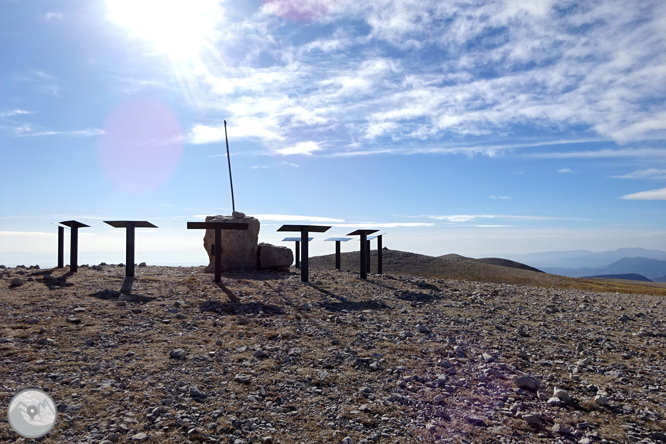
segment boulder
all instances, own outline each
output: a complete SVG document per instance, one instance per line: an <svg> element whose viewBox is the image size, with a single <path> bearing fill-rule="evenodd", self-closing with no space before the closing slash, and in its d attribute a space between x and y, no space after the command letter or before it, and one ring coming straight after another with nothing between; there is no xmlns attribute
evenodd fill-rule
<svg viewBox="0 0 666 444"><path fill-rule="evenodd" d="M291 266L294 259L292 250L290 248L283 246L277 246L265 243L260 243L259 245L258 260L259 258L258 268L263 269L268 269L275 268L273 269L287 268Z"/></svg>
<svg viewBox="0 0 666 444"><path fill-rule="evenodd" d="M221 230L222 264L222 271L242 270L247 271L253 271L257 269L258 236L260 228L260 222L255 218L247 216L243 213L239 212L234 212L231 216L219 215L206 217L206 222L249 223L248 230ZM204 238L204 247L209 257L209 264L204 271L208 273L213 273L215 262L213 247L215 239L215 230L211 229L207 229Z"/></svg>

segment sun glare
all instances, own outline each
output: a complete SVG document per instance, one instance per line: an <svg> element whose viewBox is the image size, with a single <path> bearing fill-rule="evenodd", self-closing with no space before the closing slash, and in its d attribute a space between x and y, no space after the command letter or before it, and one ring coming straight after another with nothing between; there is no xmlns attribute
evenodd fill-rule
<svg viewBox="0 0 666 444"><path fill-rule="evenodd" d="M198 56L207 44L212 43L216 21L224 13L219 0L107 0L108 8L108 18L131 31L135 36L145 40L157 51L179 61Z"/></svg>

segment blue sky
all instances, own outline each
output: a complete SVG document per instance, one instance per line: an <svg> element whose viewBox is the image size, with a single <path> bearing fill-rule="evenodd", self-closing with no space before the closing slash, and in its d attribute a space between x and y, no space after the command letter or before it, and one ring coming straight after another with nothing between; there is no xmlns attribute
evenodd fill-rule
<svg viewBox="0 0 666 444"><path fill-rule="evenodd" d="M149 220L161 228L137 232L137 260L155 264L205 264L201 232L186 229L186 222L200 220L206 215L232 213L222 121L227 120L237 209L261 219L260 241L279 244L284 234L275 232L284 222L334 225L311 243L311 254L331 254L335 247L321 240L362 228L381 229L389 248L434 255L453 253L478 256L570 249L610 250L622 247L666 248L666 3L659 1L567 1L319 0L167 1L147 0L35 1L0 0L0 263L55 265L57 222L74 218L92 226L80 231L80 263L124 262L124 232L104 224L103 220ZM357 250L358 242L344 244L343 251Z"/></svg>

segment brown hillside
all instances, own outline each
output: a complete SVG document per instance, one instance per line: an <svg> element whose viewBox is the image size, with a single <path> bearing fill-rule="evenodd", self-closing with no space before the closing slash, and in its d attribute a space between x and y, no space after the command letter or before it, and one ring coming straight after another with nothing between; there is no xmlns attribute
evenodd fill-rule
<svg viewBox="0 0 666 444"><path fill-rule="evenodd" d="M572 278L548 274L519 263L502 259L480 260L453 254L436 257L394 250L382 250L383 272L390 274L407 274L419 276L448 279L460 279L481 282L503 283L542 287L576 289L593 291L666 295L666 287L660 284L652 285L637 281L603 280ZM360 252L341 253L341 270L359 271ZM309 258L310 267L314 269L333 269L335 265L335 254ZM377 273L377 250L372 250L371 255L371 273Z"/></svg>

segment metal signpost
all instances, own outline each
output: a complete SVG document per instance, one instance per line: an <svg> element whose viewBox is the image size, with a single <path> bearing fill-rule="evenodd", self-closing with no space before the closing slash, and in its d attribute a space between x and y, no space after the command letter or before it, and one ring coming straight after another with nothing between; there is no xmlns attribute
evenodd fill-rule
<svg viewBox="0 0 666 444"><path fill-rule="evenodd" d="M88 227L90 226L74 220L66 221L60 222L60 224L71 228L70 239L70 272L72 273L77 272L78 268L78 228ZM59 226L58 237L58 268L63 268L63 258L64 254L63 250L64 238L64 229Z"/></svg>
<svg viewBox="0 0 666 444"><path fill-rule="evenodd" d="M345 242L350 240L353 238L349 237L341 237L337 238L333 238L325 239L325 241L335 241L336 245L336 252L335 267L338 271L341 267L341 259L340 261L341 253L341 242Z"/></svg>
<svg viewBox="0 0 666 444"><path fill-rule="evenodd" d="M287 242L291 241L295 242L295 266L296 268L300 268L300 244L301 238L299 237L287 237L282 240L282 241ZM313 237L308 237L308 242L313 240Z"/></svg>
<svg viewBox="0 0 666 444"><path fill-rule="evenodd" d="M376 232L380 230L369 230L357 230L353 232L348 234L347 236L351 236L360 235L360 274L361 279L367 279L367 273L369 268L368 261L368 257L370 253L367 238L367 236Z"/></svg>
<svg viewBox="0 0 666 444"><path fill-rule="evenodd" d="M134 277L135 261L135 228L159 228L148 221L103 221L106 223L116 228L126 228L126 276L130 277Z"/></svg>
<svg viewBox="0 0 666 444"><path fill-rule="evenodd" d="M368 244L368 261L367 265L368 273L370 270L370 241L377 239L377 259L378 263L377 268L378 269L377 274L382 274L382 236L387 233L382 233L382 234L370 236L367 240Z"/></svg>
<svg viewBox="0 0 666 444"><path fill-rule="evenodd" d="M308 232L324 232L331 228L331 226L305 225L284 225L276 231L299 232L300 230L301 236L301 282L308 282Z"/></svg>

